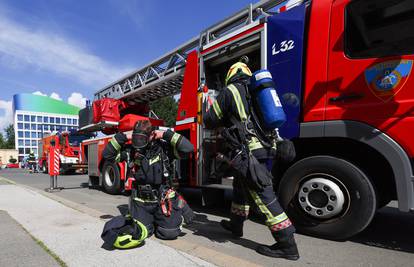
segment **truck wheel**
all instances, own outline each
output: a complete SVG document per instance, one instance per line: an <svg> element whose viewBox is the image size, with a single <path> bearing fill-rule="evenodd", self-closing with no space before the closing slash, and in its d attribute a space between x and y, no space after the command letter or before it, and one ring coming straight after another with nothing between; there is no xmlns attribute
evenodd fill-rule
<svg viewBox="0 0 414 267"><path fill-rule="evenodd" d="M362 231L371 222L376 210L376 196L375 191L369 179L359 168L347 161L329 156L314 156L300 160L289 168L282 177L279 188L279 195L282 206L284 207L298 229L302 233L334 240L341 240L346 239Z"/></svg>
<svg viewBox="0 0 414 267"><path fill-rule="evenodd" d="M103 166L102 171L102 180L103 186L106 192L110 194L119 194L121 191L121 185L119 168L115 162L112 162L106 161Z"/></svg>
<svg viewBox="0 0 414 267"><path fill-rule="evenodd" d="M48 173L48 170L47 165L45 161L43 161L42 164L42 172L46 174Z"/></svg>

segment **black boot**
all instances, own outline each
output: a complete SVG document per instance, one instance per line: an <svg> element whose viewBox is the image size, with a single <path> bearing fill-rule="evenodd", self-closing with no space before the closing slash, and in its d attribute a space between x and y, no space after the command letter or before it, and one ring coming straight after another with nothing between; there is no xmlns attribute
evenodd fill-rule
<svg viewBox="0 0 414 267"><path fill-rule="evenodd" d="M231 222L233 221L225 220L221 220L220 225L226 230L232 232L233 236L238 237L242 237L243 235L243 224L235 224Z"/></svg>
<svg viewBox="0 0 414 267"><path fill-rule="evenodd" d="M263 255L276 258L284 258L290 260L297 260L299 259L299 255L296 243L294 238L293 235L292 236L283 240L278 240L278 242L273 245L269 246L265 245L261 245L256 248L256 252Z"/></svg>

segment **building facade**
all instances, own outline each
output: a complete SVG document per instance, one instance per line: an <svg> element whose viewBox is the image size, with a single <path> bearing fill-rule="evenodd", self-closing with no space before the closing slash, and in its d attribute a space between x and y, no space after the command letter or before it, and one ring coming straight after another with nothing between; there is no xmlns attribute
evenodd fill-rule
<svg viewBox="0 0 414 267"><path fill-rule="evenodd" d="M13 98L14 127L15 131L15 146L18 151L18 159L20 161L32 151L37 155L38 149L38 141L42 138L44 134L49 134L53 132L62 132L77 129L79 121L78 116L79 108L62 101L45 96L30 94L16 94Z"/></svg>

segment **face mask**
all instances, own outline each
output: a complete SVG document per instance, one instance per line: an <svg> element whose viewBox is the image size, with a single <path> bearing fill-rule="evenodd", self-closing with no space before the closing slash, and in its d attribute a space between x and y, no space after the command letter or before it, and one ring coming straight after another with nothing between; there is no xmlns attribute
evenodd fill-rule
<svg viewBox="0 0 414 267"><path fill-rule="evenodd" d="M149 141L149 137L147 135L143 134L133 134L132 137L132 146L136 149L142 149L146 147L148 145Z"/></svg>

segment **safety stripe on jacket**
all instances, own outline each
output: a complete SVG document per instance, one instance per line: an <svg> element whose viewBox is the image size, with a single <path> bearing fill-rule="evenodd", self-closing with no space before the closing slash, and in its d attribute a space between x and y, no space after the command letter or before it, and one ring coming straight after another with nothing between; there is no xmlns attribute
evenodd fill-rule
<svg viewBox="0 0 414 267"><path fill-rule="evenodd" d="M218 119L221 120L223 118L223 114L220 107L218 103L218 101L214 101L213 105L213 109Z"/></svg>
<svg viewBox="0 0 414 267"><path fill-rule="evenodd" d="M149 160L149 165L151 165L160 161L161 160L160 155L157 155L157 156Z"/></svg>
<svg viewBox="0 0 414 267"><path fill-rule="evenodd" d="M171 144L173 148L173 150L175 157L179 159L180 158L179 154L177 150L177 143L179 139L181 136L180 134L176 133L174 133L171 139Z"/></svg>
<svg viewBox="0 0 414 267"><path fill-rule="evenodd" d="M287 215L284 212L276 216L273 216L273 215L267 207L262 201L256 192L252 190L249 190L249 192L256 204L259 208L261 212L267 217L266 224L269 227L271 227L284 221L288 219Z"/></svg>
<svg viewBox="0 0 414 267"><path fill-rule="evenodd" d="M122 148L121 147L120 145L115 138L114 136L110 141L110 142L117 152L118 151Z"/></svg>

